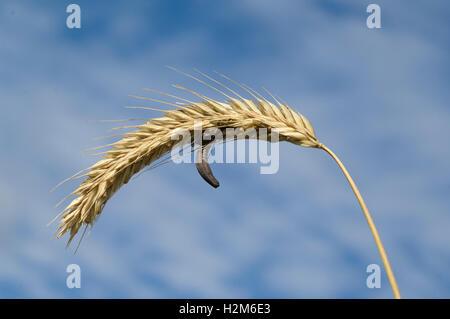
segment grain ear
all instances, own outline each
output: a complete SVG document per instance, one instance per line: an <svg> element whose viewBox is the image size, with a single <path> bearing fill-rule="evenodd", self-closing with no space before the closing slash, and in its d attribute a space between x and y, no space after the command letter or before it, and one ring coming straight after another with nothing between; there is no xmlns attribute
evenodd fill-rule
<svg viewBox="0 0 450 319"><path fill-rule="evenodd" d="M351 186L358 200L368 222L386 269L395 297L400 299L400 293L387 257L375 226L361 195L352 179L343 165L334 153L317 140L313 129L309 121L302 115L281 104L279 108L264 98L260 99L253 94L253 90L246 88L256 101L233 98L216 89L220 93L229 98L229 103L219 102L177 85L177 87L191 93L201 99L203 102L190 102L186 99L176 98L189 102L182 106L153 99L141 98L177 107L178 109L165 111L163 117L151 119L141 125L127 127L136 129L127 133L121 139L111 145L112 149L102 153L103 158L86 170L81 171L67 180L71 180L82 176L88 176L71 195L76 196L66 208L60 213L57 237L59 238L66 233L70 234L68 245L82 226L92 226L107 202L121 186L129 182L132 176L170 152L177 141L173 139L174 133L182 129L192 133L196 128L196 122L202 122L204 130L211 128L218 128L222 130L229 128L247 128L277 130L281 139L302 146L322 149L329 153L338 164ZM200 154L201 158L199 172L214 188L220 184L213 176L206 159L206 152L202 149ZM193 145L194 137L191 133L190 142ZM193 76L195 80L207 84ZM87 171L84 175L79 174Z"/></svg>
<svg viewBox="0 0 450 319"><path fill-rule="evenodd" d="M170 136L177 130L182 129L193 132L195 122L200 120L203 125L203 129L212 128L219 128L224 130L224 118L227 127L237 128L241 127L245 129L251 127L257 129L262 128L271 129L275 128L279 130L281 137L296 144L308 147L316 147L320 144L313 135L307 133L311 130L309 122L303 117L292 110L287 106L282 105L281 109L268 101L257 98L253 101L249 100L230 98L228 103L220 102L178 86L183 89L203 99L203 102L195 102L189 103L189 100L177 98L187 103L181 107L172 103L144 97L139 98L168 105L177 106L177 109L164 111L163 117L153 118L142 124L130 127L137 129L127 133L118 141L109 145L113 148L102 153L103 158L90 168L86 178L73 193L77 196L63 211L60 220L57 237L59 238L67 232L70 233L69 243L83 225L92 225L101 212L106 203L120 187L127 183L133 175L171 151L175 143ZM220 184L214 177L206 161L202 161L199 167L199 172L214 188Z"/></svg>

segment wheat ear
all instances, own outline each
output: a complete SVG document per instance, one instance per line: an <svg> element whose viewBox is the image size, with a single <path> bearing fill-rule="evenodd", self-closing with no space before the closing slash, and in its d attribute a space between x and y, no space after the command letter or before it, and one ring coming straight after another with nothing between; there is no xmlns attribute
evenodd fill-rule
<svg viewBox="0 0 450 319"><path fill-rule="evenodd" d="M399 290L387 256L371 216L353 180L337 156L329 149L317 140L315 133L309 121L302 115L276 100L277 106L249 87L237 83L223 75L220 75L238 85L254 98L246 99L218 81L198 71L197 72L231 92L236 98L229 95L193 76L184 74L212 88L226 97L228 102L220 102L180 86L175 87L189 92L201 99L201 102L194 102L168 94L146 89L158 93L183 101L184 106L144 97L136 97L174 106L179 109L163 111L163 117L150 119L141 125L122 127L123 128L136 128L136 130L124 133L122 139L110 145L112 149L102 153L103 158L89 168L82 171L67 180L71 180L86 177L76 190L70 194L76 196L71 202L55 219L59 217L60 224L57 231L57 239L70 232L69 244L82 226L91 226L102 211L106 203L118 189L129 181L131 177L169 152L178 141L172 138L175 132L181 129L194 133L196 123L201 122L202 129L217 128L223 131L223 135L226 139L226 128L258 129L263 128L268 130L268 141L271 141L271 132L276 128L280 141L287 141L301 146L321 149L329 153L339 166L350 184L360 204L366 218L385 267L395 298L400 298ZM135 107L145 109L155 109L143 107Z"/></svg>

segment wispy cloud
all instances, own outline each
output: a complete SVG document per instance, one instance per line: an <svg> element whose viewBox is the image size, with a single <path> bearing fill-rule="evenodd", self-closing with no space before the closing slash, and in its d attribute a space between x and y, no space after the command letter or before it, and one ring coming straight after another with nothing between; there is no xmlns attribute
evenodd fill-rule
<svg viewBox="0 0 450 319"><path fill-rule="evenodd" d="M310 118L321 140L336 149L354 176L376 220L404 297L448 297L450 293L447 267L450 257L449 239L448 150L446 139L449 134L448 89L448 21L442 13L449 7L442 1L433 4L379 1L383 11L383 29L365 29L365 7L333 1L296 2L244 1L221 4L219 9L196 2L185 11L164 2L127 6L124 1L107 7L80 0L84 18L82 30L70 31L64 27L64 5L38 5L33 2L4 1L1 5L0 29L2 72L0 79L2 98L0 194L2 209L0 216L0 297L348 297L391 297L391 291L385 277L380 291L365 288L366 265L381 262L364 219L348 185L332 160L318 151L281 144L280 172L275 175L259 175L255 165L218 165L214 167L223 185L214 191L198 177L193 165L167 165L146 173L125 186L109 202L94 229L75 256L64 248L64 243L52 240L53 227L44 227L57 213L53 205L76 185L68 183L53 193L47 192L62 179L96 161L79 151L98 144L91 139L108 134L109 124L93 124L87 120L131 118L158 114L121 108L137 102L126 96L146 87L175 92L169 85L177 81L215 96L210 91L164 68L167 63L189 71L194 67L207 71L218 69L253 87L266 86ZM73 292L65 286L66 265L77 262L83 270L82 289Z"/></svg>

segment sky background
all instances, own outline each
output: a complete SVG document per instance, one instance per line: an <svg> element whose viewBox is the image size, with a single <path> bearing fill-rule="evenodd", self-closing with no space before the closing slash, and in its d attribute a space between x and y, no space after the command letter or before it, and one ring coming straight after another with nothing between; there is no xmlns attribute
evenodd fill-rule
<svg viewBox="0 0 450 319"><path fill-rule="evenodd" d="M111 134L112 123L95 123L90 120L157 117L157 112L123 108L127 105L162 106L135 100L129 94L158 97L140 89L145 87L189 97L170 85L178 83L219 99L216 93L164 67L170 65L191 73L195 67L211 75L215 69L255 88L266 87L310 120L320 141L335 151L352 174L375 220L404 298L450 298L450 209L449 94L450 4L446 1L376 1L381 7L381 29L367 29L366 22L368 1L271 1L267 0L211 1L75 1L82 9L82 29L66 28L68 1L0 1L0 83L1 105L0 130L0 298L392 298L392 293L383 267L381 289L366 288L366 266L382 263L361 209L339 168L325 152L280 143L280 171L273 175L259 175L259 164L213 164L213 169L222 186L215 190L200 178L193 164L167 164L142 175L120 189L110 201L76 255L64 246L67 238L58 241L53 238L57 225L45 226L59 211L54 205L79 184L72 182L50 192L58 182L95 163L96 159L81 150L103 144L93 138ZM66 266L75 263L81 267L81 289L69 289L66 285Z"/></svg>

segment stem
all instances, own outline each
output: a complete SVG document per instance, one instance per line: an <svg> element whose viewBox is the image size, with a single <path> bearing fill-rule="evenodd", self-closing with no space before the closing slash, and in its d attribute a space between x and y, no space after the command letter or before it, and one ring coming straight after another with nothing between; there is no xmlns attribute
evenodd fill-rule
<svg viewBox="0 0 450 319"><path fill-rule="evenodd" d="M397 283L392 270L386 253L376 228L371 216L361 195L352 178L342 163L336 155L332 151L322 144L319 147L327 152L337 163L341 169L349 183L353 191L356 196L359 203L366 218L378 249L380 255L386 270L387 274L395 299L401 299L401 297Z"/></svg>

